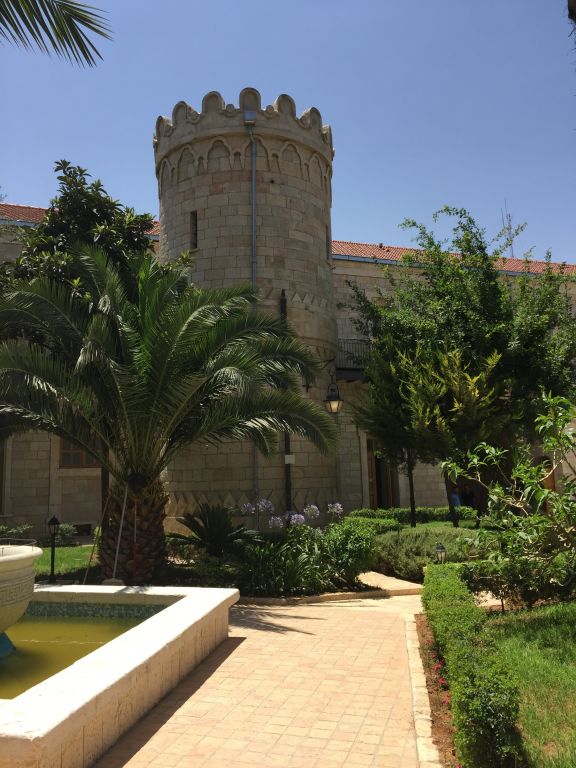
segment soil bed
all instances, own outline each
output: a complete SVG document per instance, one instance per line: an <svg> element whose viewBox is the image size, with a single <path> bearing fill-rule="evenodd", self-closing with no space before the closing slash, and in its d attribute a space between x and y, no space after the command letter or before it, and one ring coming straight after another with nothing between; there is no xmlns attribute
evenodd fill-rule
<svg viewBox="0 0 576 768"><path fill-rule="evenodd" d="M420 653L425 673L431 710L433 740L438 749L443 768L456 768L458 762L455 756L454 741L454 729L450 706L450 694L439 681L442 677L442 671L438 668L439 660L435 648L433 636L425 616L421 614L415 616L420 648Z"/></svg>

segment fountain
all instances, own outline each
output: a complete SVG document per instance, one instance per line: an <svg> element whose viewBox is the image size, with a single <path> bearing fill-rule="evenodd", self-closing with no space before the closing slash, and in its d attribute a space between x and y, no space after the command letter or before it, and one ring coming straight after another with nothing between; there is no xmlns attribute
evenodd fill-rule
<svg viewBox="0 0 576 768"><path fill-rule="evenodd" d="M16 623L25 612L34 592L34 561L42 554L42 550L31 543L6 544L0 543L0 658L7 657L15 648L4 631Z"/></svg>

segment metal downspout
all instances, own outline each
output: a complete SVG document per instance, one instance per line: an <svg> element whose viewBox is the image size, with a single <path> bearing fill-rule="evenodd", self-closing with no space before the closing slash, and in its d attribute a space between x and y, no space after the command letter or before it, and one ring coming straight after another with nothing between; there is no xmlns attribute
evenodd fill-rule
<svg viewBox="0 0 576 768"><path fill-rule="evenodd" d="M256 111L246 110L244 113L244 123L246 126L251 146L251 284L253 289L256 290L257 284L257 263L256 240L256 209L257 205L256 194L256 144L254 138L254 128L256 116ZM253 474L252 481L254 501L258 500L260 494L259 481L259 469L258 452L255 444L253 446Z"/></svg>

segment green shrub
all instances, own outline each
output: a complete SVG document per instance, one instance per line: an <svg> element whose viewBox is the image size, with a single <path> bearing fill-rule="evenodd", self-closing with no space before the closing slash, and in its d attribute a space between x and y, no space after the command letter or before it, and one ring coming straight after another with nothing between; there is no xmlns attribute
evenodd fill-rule
<svg viewBox="0 0 576 768"><path fill-rule="evenodd" d="M446 562L463 562L468 559L470 551L469 539L471 531L464 529L447 528L440 531L427 528L404 528L395 533L387 533L376 538L376 568L383 573L411 581L422 582L424 573L424 569L427 565L436 561L436 544L441 543L445 546L447 553Z"/></svg>
<svg viewBox="0 0 576 768"><path fill-rule="evenodd" d="M473 597L460 577L461 566L447 564L427 568L422 598L426 614L440 652L446 663L445 667L451 693L451 708L456 729L455 742L458 757L464 768L506 768L516 765L519 754L519 738L516 726L519 714L519 691L506 669L490 636L484 630L485 612L474 604Z"/></svg>
<svg viewBox="0 0 576 768"><path fill-rule="evenodd" d="M65 523L60 523L57 534L55 538L55 542L57 546L72 546L76 544L78 539L78 534L76 528L73 524Z"/></svg>
<svg viewBox="0 0 576 768"><path fill-rule="evenodd" d="M400 530L402 526L396 519L390 518L366 518L359 516L345 518L346 524L353 526L367 527L374 535L381 535L386 533Z"/></svg>
<svg viewBox="0 0 576 768"><path fill-rule="evenodd" d="M190 565L197 557L199 553L199 546L193 537L175 533L170 533L166 535L166 549L168 558L174 563L182 565Z"/></svg>
<svg viewBox="0 0 576 768"><path fill-rule="evenodd" d="M253 534L242 525L235 526L232 521L233 510L222 506L212 506L208 504L202 504L195 513L186 515L176 519L183 525L191 531L190 542L204 548L209 555L218 557L250 539Z"/></svg>
<svg viewBox="0 0 576 768"><path fill-rule="evenodd" d="M276 596L312 593L319 592L332 587L329 577L329 570L322 552L322 534L320 530L300 525L289 527L285 539L267 540L246 547L243 553L240 575L240 587L243 593L255 595Z"/></svg>
<svg viewBox="0 0 576 768"><path fill-rule="evenodd" d="M32 528L31 524L21 524L23 525L12 526L0 525L0 538L11 538L24 539L29 538L29 534Z"/></svg>
<svg viewBox="0 0 576 768"><path fill-rule="evenodd" d="M359 574L373 564L374 554L374 536L370 522L349 524L345 522L332 524L323 531L303 525L290 526L283 539L273 539L247 546L242 555L240 586L245 594L273 596L307 594L316 594L323 591L331 591L343 587L353 587Z"/></svg>
<svg viewBox="0 0 576 768"><path fill-rule="evenodd" d="M376 509L362 508L349 513L348 517L358 517L372 519L393 519L404 525L410 524L411 518L411 512L410 508L394 508ZM416 507L416 521L419 523L434 522L450 522L450 517L449 508L447 507ZM475 520L477 516L477 511L472 508L463 506L459 508L459 518L463 520Z"/></svg>
<svg viewBox="0 0 576 768"><path fill-rule="evenodd" d="M472 592L477 593L488 591L498 598L512 602L515 606L522 604L531 607L536 601L568 598L576 592L576 570L573 555L568 552L560 552L547 558L526 556L502 557L496 559L478 560L466 564L462 573L462 577Z"/></svg>
<svg viewBox="0 0 576 768"><path fill-rule="evenodd" d="M375 561L375 553L374 532L372 528L372 521L367 521L365 526L345 520L331 525L325 530L322 543L325 557L329 560L331 581L337 585L341 584L348 587L354 586L360 573L367 570L373 566Z"/></svg>

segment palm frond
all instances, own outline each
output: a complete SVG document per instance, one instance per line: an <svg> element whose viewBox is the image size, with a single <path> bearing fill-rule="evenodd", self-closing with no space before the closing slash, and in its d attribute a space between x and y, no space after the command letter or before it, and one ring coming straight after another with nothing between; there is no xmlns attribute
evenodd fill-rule
<svg viewBox="0 0 576 768"><path fill-rule="evenodd" d="M101 13L93 7L70 0L0 0L0 38L25 49L31 49L35 46L43 53L55 52L57 56L82 65L95 66L97 58L103 58L89 38L89 32L111 40L110 30Z"/></svg>

